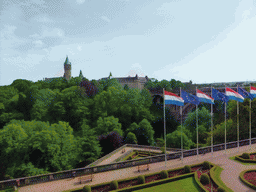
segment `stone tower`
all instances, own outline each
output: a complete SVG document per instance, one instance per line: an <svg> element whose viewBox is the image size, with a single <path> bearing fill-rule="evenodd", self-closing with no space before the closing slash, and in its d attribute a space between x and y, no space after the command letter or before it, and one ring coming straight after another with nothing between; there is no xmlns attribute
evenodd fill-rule
<svg viewBox="0 0 256 192"><path fill-rule="evenodd" d="M68 57L67 55L64 65L64 76L62 76L68 80L70 80L71 76L71 63L68 58Z"/></svg>

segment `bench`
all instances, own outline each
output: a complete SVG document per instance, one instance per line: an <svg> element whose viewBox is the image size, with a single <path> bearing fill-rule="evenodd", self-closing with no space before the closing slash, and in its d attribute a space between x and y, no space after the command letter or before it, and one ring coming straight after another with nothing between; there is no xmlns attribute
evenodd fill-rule
<svg viewBox="0 0 256 192"><path fill-rule="evenodd" d="M80 176L79 181L80 179L80 183L81 185L82 181L92 181L92 177L93 179L92 174L89 175L86 175Z"/></svg>
<svg viewBox="0 0 256 192"><path fill-rule="evenodd" d="M138 167L138 171L139 173L142 169L146 170L149 170L149 164L144 164L146 165L139 165Z"/></svg>

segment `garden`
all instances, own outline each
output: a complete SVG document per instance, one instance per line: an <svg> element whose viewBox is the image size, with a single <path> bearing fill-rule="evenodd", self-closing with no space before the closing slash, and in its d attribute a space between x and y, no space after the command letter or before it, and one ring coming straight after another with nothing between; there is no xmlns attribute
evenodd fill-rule
<svg viewBox="0 0 256 192"><path fill-rule="evenodd" d="M104 192L111 191L138 191L142 189L148 189L149 191L155 187L157 187L161 190L166 184L169 187L175 187L179 186L185 189L182 191L190 191L193 189L196 191L224 191L231 192L232 190L226 187L224 183L220 180L220 176L221 168L207 161L199 164L190 165L192 166L187 165L183 167L170 170L162 170L161 172L157 172L144 175L140 175L135 177L118 180L115 180L111 182L104 183L93 185L91 186L87 185L82 188L74 190L68 190L69 192L74 191L78 192L81 191L89 191L96 192L100 191ZM186 186L190 188L186 190Z"/></svg>

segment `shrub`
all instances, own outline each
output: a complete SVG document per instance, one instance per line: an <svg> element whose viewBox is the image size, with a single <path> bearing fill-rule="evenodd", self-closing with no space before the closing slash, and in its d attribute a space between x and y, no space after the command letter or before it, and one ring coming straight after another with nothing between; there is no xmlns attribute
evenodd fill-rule
<svg viewBox="0 0 256 192"><path fill-rule="evenodd" d="M222 187L218 187L217 192L225 192L225 189Z"/></svg>
<svg viewBox="0 0 256 192"><path fill-rule="evenodd" d="M139 177L138 175L138 180L139 184L144 184L145 182L145 176L144 175L140 175Z"/></svg>
<svg viewBox="0 0 256 192"><path fill-rule="evenodd" d="M83 187L83 192L91 192L91 186L86 185L86 186Z"/></svg>
<svg viewBox="0 0 256 192"><path fill-rule="evenodd" d="M250 157L249 153L243 153L242 156L243 159L250 159Z"/></svg>
<svg viewBox="0 0 256 192"><path fill-rule="evenodd" d="M162 152L162 154L165 154L165 147L161 147L160 149Z"/></svg>
<svg viewBox="0 0 256 192"><path fill-rule="evenodd" d="M208 161L204 161L203 164L203 168L206 169L210 169L211 167L209 162Z"/></svg>
<svg viewBox="0 0 256 192"><path fill-rule="evenodd" d="M205 185L205 184L209 184L210 183L210 179L208 175L209 174L203 173L200 177L200 182Z"/></svg>
<svg viewBox="0 0 256 192"><path fill-rule="evenodd" d="M118 182L115 180L113 180L110 184L110 186L111 190L115 190L118 189Z"/></svg>
<svg viewBox="0 0 256 192"><path fill-rule="evenodd" d="M189 165L185 165L184 168L184 172L187 173L191 173L191 167Z"/></svg>
<svg viewBox="0 0 256 192"><path fill-rule="evenodd" d="M163 179L168 178L168 172L165 170L164 170L160 172L161 178Z"/></svg>

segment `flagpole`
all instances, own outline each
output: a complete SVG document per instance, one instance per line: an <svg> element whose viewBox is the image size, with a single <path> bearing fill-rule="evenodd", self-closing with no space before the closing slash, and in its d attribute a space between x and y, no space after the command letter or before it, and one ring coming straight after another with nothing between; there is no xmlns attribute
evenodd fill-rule
<svg viewBox="0 0 256 192"><path fill-rule="evenodd" d="M237 100L237 138L238 142L237 140L238 144L238 152L239 150L239 103ZM238 91L238 84L237 86L237 93Z"/></svg>
<svg viewBox="0 0 256 192"><path fill-rule="evenodd" d="M213 104L211 104L211 152L213 156ZM212 84L211 86L211 98L212 96Z"/></svg>
<svg viewBox="0 0 256 192"><path fill-rule="evenodd" d="M183 142L182 135L183 135L182 132L183 134L182 121L182 106L180 106L181 118L181 153L182 165L183 163ZM181 86L180 88L180 98L181 96Z"/></svg>
<svg viewBox="0 0 256 192"><path fill-rule="evenodd" d="M163 98L164 102L164 130L165 144L165 168L166 166L166 128L165 115L165 96L164 87L163 90L164 100Z"/></svg>
<svg viewBox="0 0 256 192"><path fill-rule="evenodd" d="M225 152L227 155L226 150L226 101L225 104ZM225 94L226 92L226 84L225 86Z"/></svg>
<svg viewBox="0 0 256 192"><path fill-rule="evenodd" d="M250 106L249 113L249 117L250 121L249 119L250 123L249 125L250 131L250 151L251 149L251 98L250 100Z"/></svg>
<svg viewBox="0 0 256 192"><path fill-rule="evenodd" d="M196 103L196 119L197 133L197 161L198 159L198 106ZM196 96L197 94L197 86L196 88Z"/></svg>

